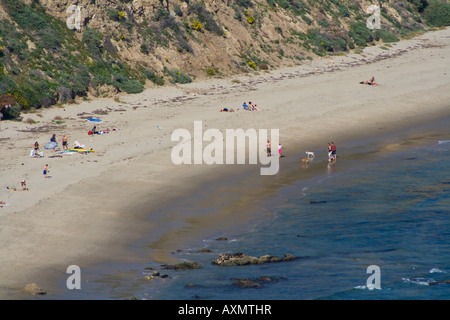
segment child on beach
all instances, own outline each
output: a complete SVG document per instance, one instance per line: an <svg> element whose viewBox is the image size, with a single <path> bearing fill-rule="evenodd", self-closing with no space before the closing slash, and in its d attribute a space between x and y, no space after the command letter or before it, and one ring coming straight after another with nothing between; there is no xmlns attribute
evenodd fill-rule
<svg viewBox="0 0 450 320"><path fill-rule="evenodd" d="M68 148L68 140L66 136L67 135L63 135L62 142L63 150L67 150Z"/></svg>
<svg viewBox="0 0 450 320"><path fill-rule="evenodd" d="M44 178L45 178L49 177L47 176L48 170L48 164L46 164L43 171Z"/></svg>
<svg viewBox="0 0 450 320"><path fill-rule="evenodd" d="M279 154L280 159L282 156L282 149L284 149L282 145L280 144L279 144L278 148Z"/></svg>

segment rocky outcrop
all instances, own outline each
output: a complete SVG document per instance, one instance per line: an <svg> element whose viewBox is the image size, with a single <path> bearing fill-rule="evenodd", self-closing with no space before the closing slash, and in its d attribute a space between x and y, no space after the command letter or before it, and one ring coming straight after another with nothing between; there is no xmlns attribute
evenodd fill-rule
<svg viewBox="0 0 450 320"><path fill-rule="evenodd" d="M285 254L284 257L280 257L268 255L266 255L259 257L250 256L242 253L237 253L233 254L220 254L211 264L222 266L238 266L254 264L258 264L278 262L292 261L297 258L291 254Z"/></svg>
<svg viewBox="0 0 450 320"><path fill-rule="evenodd" d="M201 269L202 267L201 265L195 262L183 262L178 264L172 265L166 265L168 264L162 265L163 270L164 269L173 270L182 270L197 269Z"/></svg>
<svg viewBox="0 0 450 320"><path fill-rule="evenodd" d="M46 291L45 291L41 288L35 283L32 283L28 284L24 287L23 291L28 294L35 295L45 295L46 293Z"/></svg>

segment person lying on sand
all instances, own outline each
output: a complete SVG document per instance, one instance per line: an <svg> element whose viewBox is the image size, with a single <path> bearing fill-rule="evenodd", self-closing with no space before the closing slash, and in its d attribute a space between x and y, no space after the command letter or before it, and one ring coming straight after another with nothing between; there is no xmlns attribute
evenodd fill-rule
<svg viewBox="0 0 450 320"><path fill-rule="evenodd" d="M260 111L260 110L255 103L253 106L252 104L252 109L250 110L255 111Z"/></svg>
<svg viewBox="0 0 450 320"><path fill-rule="evenodd" d="M234 109L230 108L231 109L225 108L222 109L218 112L234 112Z"/></svg>
<svg viewBox="0 0 450 320"><path fill-rule="evenodd" d="M370 80L366 81L361 81L360 84L365 84L369 85L378 86L378 83L375 82L375 78L373 76Z"/></svg>

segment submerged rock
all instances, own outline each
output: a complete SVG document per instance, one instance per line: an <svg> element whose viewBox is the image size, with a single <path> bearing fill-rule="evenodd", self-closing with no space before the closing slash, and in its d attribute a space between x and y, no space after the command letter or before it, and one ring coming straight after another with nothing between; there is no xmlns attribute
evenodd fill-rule
<svg viewBox="0 0 450 320"><path fill-rule="evenodd" d="M252 279L244 278L246 279L238 278L234 280L237 280L233 282L233 286L234 285L241 288L259 288L263 286L263 284L278 281L275 279L273 279L267 276L262 276L256 279Z"/></svg>
<svg viewBox="0 0 450 320"><path fill-rule="evenodd" d="M211 263L215 265L226 266L237 266L253 264L258 264L278 262L287 261L291 261L297 258L291 254L287 254L283 257L272 256L270 255L266 255L259 257L249 256L245 254L241 253L237 253L233 254L221 254Z"/></svg>

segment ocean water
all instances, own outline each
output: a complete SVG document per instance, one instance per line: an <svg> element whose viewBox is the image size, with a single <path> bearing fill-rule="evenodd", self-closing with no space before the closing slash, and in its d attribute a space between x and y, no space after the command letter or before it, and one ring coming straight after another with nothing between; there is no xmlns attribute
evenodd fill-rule
<svg viewBox="0 0 450 320"><path fill-rule="evenodd" d="M414 135L394 136L362 143L352 142L338 148L338 158L335 164L329 164L321 152L307 168L293 167L286 168L289 174L279 178L280 184L276 193L261 205L265 218L252 225L246 232L227 232L227 240L205 239L195 246L173 253L177 259L199 263L203 268L183 271L161 270L158 265L123 265L120 273L99 275L91 270L89 288L71 298L103 299L216 300L268 300L331 299L343 300L450 299L450 129L444 121L443 127L427 130L423 136L419 130ZM219 254L239 252L254 256L270 255L283 256L288 253L298 257L293 261L221 268L211 263ZM379 289L368 287L369 266L378 266ZM143 280L145 275L152 274L155 269L168 277ZM237 285L239 279L251 280L256 287L244 288ZM145 270L149 266L154 270Z"/></svg>
<svg viewBox="0 0 450 320"><path fill-rule="evenodd" d="M444 284L450 277L450 142L409 149L388 155L378 161L360 164L356 169L340 172L338 167L333 173L308 181L301 181L280 191L286 201L273 207L274 218L261 224L251 232L238 235L225 242L211 241L207 246L212 253L190 253L185 255L186 260L195 261L204 265L203 269L178 272L173 282L156 297L160 299L396 299L450 299L450 284ZM292 254L300 258L294 261L259 265L232 267L215 267L209 263L221 252L233 253L240 252L255 256ZM367 284L367 268L373 264L380 268L380 289L368 289ZM258 288L240 288L233 284L238 279L249 279L257 281L262 276L269 277L270 281L261 282Z"/></svg>

